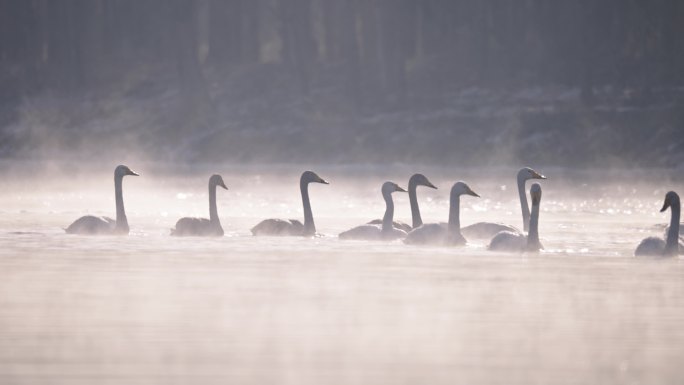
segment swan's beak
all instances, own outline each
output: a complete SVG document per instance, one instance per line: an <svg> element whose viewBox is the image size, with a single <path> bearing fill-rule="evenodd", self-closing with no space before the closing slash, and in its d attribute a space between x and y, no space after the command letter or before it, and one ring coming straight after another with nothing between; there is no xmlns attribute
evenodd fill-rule
<svg viewBox="0 0 684 385"><path fill-rule="evenodd" d="M128 173L126 175L139 176L141 175L131 170L128 170Z"/></svg>
<svg viewBox="0 0 684 385"><path fill-rule="evenodd" d="M407 192L406 190L401 187L397 185L396 187L396 191L401 192Z"/></svg>
<svg viewBox="0 0 684 385"><path fill-rule="evenodd" d="M320 183L325 184L329 184L329 182L323 179L321 179L317 182Z"/></svg>
<svg viewBox="0 0 684 385"><path fill-rule="evenodd" d="M661 212L663 212L667 210L670 206L670 200L666 198L664 202L664 204L660 211Z"/></svg>
<svg viewBox="0 0 684 385"><path fill-rule="evenodd" d="M431 183L432 182L427 181L427 184L424 186L431 188L436 189L438 188Z"/></svg>
<svg viewBox="0 0 684 385"><path fill-rule="evenodd" d="M228 189L224 183L222 182L218 185L221 187L227 190L228 190Z"/></svg>
<svg viewBox="0 0 684 385"><path fill-rule="evenodd" d="M547 177L542 174L538 173L539 172L534 172L534 178L539 179L547 179Z"/></svg>
<svg viewBox="0 0 684 385"><path fill-rule="evenodd" d="M467 194L475 197L481 197L481 196L472 190L469 189L467 192Z"/></svg>

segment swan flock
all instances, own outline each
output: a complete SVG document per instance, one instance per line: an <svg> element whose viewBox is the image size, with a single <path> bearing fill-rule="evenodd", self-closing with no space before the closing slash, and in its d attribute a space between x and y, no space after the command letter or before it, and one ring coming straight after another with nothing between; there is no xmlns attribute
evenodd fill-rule
<svg viewBox="0 0 684 385"><path fill-rule="evenodd" d="M544 175L526 166L518 171L516 178L522 217L522 230L510 225L494 222L478 222L465 227L460 226L460 197L464 196L481 197L466 183L460 180L452 185L449 198L448 222L424 223L421 217L417 195L417 187L422 186L437 189L424 174L415 174L410 177L407 191L394 182L388 181L382 184L380 191L385 204L385 212L381 220L373 220L338 234L340 240L386 241L402 240L407 245L458 246L468 243L468 239L478 239L487 241L487 249L496 252L523 253L535 253L543 250L539 230L542 189L540 183L533 183L530 188L531 211L528 201L525 186L526 181L547 179ZM119 165L114 169L115 220L109 217L88 215L81 217L64 229L67 234L94 235L127 235L130 231L123 200L123 177L128 176L140 176L126 165ZM312 171L304 171L300 177L299 184L305 222L294 219L265 219L251 229L253 236L296 236L311 237L317 235L309 193L310 183L330 184ZM681 205L679 195L672 190L666 194L660 213L670 210L670 222L664 238L650 237L643 239L634 250L634 256L667 257L677 256L680 252ZM224 232L219 218L216 197L217 186L228 190L221 175L215 174L209 178L208 188L209 206L209 218L182 217L178 220L169 235L176 236L223 236ZM397 192L408 192L412 219L411 225L394 220L395 205L392 195Z"/></svg>

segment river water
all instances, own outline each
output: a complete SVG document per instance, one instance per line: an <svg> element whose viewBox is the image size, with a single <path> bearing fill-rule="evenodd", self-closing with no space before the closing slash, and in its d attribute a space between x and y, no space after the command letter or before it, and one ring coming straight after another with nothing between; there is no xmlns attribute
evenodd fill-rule
<svg viewBox="0 0 684 385"><path fill-rule="evenodd" d="M154 176L153 170L124 180L124 192L131 233L128 237L67 235L61 230L82 214L114 215L111 173L70 177L62 170L57 176L6 178L0 209L0 384L587 384L671 384L684 382L684 265L680 259L636 259L631 254L642 237L663 234L661 225L669 221L669 213L658 213L666 190L684 191L682 182L643 170L636 179L631 170L576 173L552 169L543 185L540 233L545 250L537 256L489 253L481 241L459 248L406 246L401 243L342 242L334 234L382 215L384 207L378 188L385 179L376 173L330 167L319 172L331 185L312 185L310 191L317 228L323 236L315 238L252 238L248 229L265 217L301 218L297 170L287 168L275 173L229 171L223 175L230 190L218 192L218 206L226 236L219 239L173 238L167 232L181 215L206 215L206 175L187 177ZM418 189L424 222L447 220L448 190L455 179L465 179L483 198L463 197L461 219L464 225L481 220L495 220L516 225L521 221L511 172L438 169L427 175L440 189ZM407 195L394 194L398 219L410 220ZM410 173L395 169L390 177L404 186Z"/></svg>

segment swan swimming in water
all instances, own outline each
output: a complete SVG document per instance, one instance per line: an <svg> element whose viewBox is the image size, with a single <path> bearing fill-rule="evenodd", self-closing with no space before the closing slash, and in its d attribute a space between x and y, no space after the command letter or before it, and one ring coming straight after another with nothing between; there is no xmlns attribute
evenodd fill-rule
<svg viewBox="0 0 684 385"><path fill-rule="evenodd" d="M406 237L407 233L403 230L398 229L393 226L394 205L391 194L394 192L407 192L395 183L387 181L382 186L381 191L386 204L386 209L381 226L369 224L358 226L339 234L339 238L343 240L392 240Z"/></svg>
<svg viewBox="0 0 684 385"><path fill-rule="evenodd" d="M308 191L308 187L309 183L313 183L330 184L315 173L311 171L306 171L301 175L300 182L300 189L303 203L304 215L304 224L297 220L268 219L264 220L252 228L251 231L255 236L266 236L270 235L281 236L314 236L316 231L311 208Z"/></svg>
<svg viewBox="0 0 684 385"><path fill-rule="evenodd" d="M503 231L497 234L491 241L489 245L489 250L494 251L521 252L537 252L543 248L539 240L538 228L540 203L542 192L541 187L538 183L534 183L530 189L530 193L532 201L532 209L529 227L529 232L527 236L523 234L507 231Z"/></svg>
<svg viewBox="0 0 684 385"><path fill-rule="evenodd" d="M209 182L209 219L203 218L184 217L178 220L174 229L171 230L171 235L176 236L223 236L224 232L221 226L217 211L216 196L216 187L219 186L227 190L223 180L220 175L215 174L210 177Z"/></svg>
<svg viewBox="0 0 684 385"><path fill-rule="evenodd" d="M479 222L462 228L461 231L466 237L478 239L490 239L498 233L502 231L507 231L522 234L520 230L512 226L499 223L487 222ZM534 179L547 179L545 176L528 167L519 170L517 177L517 183L523 219L523 228L525 232L529 231L530 213L526 195L525 184L527 180Z"/></svg>
<svg viewBox="0 0 684 385"><path fill-rule="evenodd" d="M418 204L417 195L417 186L425 186L430 188L437 189L423 174L416 173L410 177L408 185L408 191L412 217L412 225L410 226L405 223L397 221L393 221L393 227L409 232L423 224ZM378 225L382 225L382 219L377 219L367 223L369 224Z"/></svg>
<svg viewBox="0 0 684 385"><path fill-rule="evenodd" d="M664 204L660 212L663 212L669 208L671 209L671 220L667 235L665 240L655 237L649 237L641 241L634 253L635 256L675 256L679 254L679 234L681 207L680 206L680 199L677 193L671 191L666 194Z"/></svg>
<svg viewBox="0 0 684 385"><path fill-rule="evenodd" d="M116 214L116 220L106 217L98 217L90 215L84 216L73 222L65 231L69 234L83 234L87 235L108 234L117 234L126 235L130 232L124 208L122 189L122 178L127 175L139 176L139 174L134 172L124 165L120 165L116 167L114 174Z"/></svg>
<svg viewBox="0 0 684 385"><path fill-rule="evenodd" d="M407 244L453 245L462 245L466 243L466 240L461 233L460 228L460 195L480 196L471 189L466 183L460 181L453 184L450 194L450 200L449 219L448 224L442 223L438 223L424 224L411 231L403 241Z"/></svg>

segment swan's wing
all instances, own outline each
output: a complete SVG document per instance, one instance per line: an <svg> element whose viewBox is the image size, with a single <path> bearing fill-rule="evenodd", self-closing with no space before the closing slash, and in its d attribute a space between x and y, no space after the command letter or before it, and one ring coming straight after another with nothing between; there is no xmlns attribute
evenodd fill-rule
<svg viewBox="0 0 684 385"><path fill-rule="evenodd" d="M488 247L490 251L521 252L525 250L527 243L527 237L524 235L506 231L504 231L497 234L491 241Z"/></svg>
<svg viewBox="0 0 684 385"><path fill-rule="evenodd" d="M280 236L297 235L295 230L300 229L300 236L304 226L299 221L295 221L278 219L265 219L251 229L252 234L256 236ZM294 223L300 224L298 226Z"/></svg>
<svg viewBox="0 0 684 385"><path fill-rule="evenodd" d="M429 224L424 224L409 232L404 240L404 243L415 245L441 245L445 243L447 239L447 226L444 224L431 223Z"/></svg>
<svg viewBox="0 0 684 385"><path fill-rule="evenodd" d="M649 237L642 240L639 244L635 250L634 255L637 256L663 256L665 251L666 243L663 239L655 237Z"/></svg>
<svg viewBox="0 0 684 385"><path fill-rule="evenodd" d="M522 234L520 230L512 226L500 223L486 222L480 222L467 226L461 228L461 232L466 238L473 239L492 239L497 234L503 231L508 231L513 233Z"/></svg>
<svg viewBox="0 0 684 385"><path fill-rule="evenodd" d="M339 234L339 239L346 240L375 240L380 239L381 233L381 229L379 226L366 224L364 225L358 226Z"/></svg>
<svg viewBox="0 0 684 385"><path fill-rule="evenodd" d="M393 228L388 231L382 231L381 229L381 238L384 240L390 240L403 239L407 236L407 232L401 229L395 228Z"/></svg>
<svg viewBox="0 0 684 385"><path fill-rule="evenodd" d="M396 221L392 223L394 228L402 231L407 234L409 232L412 230L412 226L408 224L402 222L398 222Z"/></svg>
<svg viewBox="0 0 684 385"><path fill-rule="evenodd" d="M176 236L223 236L223 230L219 223L212 223L209 219L203 218L185 217L178 220L174 229L171 230L171 235Z"/></svg>
<svg viewBox="0 0 684 385"><path fill-rule="evenodd" d="M184 217L179 219L176 223L175 228L171 230L171 235L180 236L193 235L193 233L197 231L201 225L200 218L188 217Z"/></svg>
<svg viewBox="0 0 684 385"><path fill-rule="evenodd" d="M291 235L300 235L304 233L304 226L302 222L296 219L290 219L289 221L291 226L290 231Z"/></svg>
<svg viewBox="0 0 684 385"><path fill-rule="evenodd" d="M411 231L413 229L410 225L403 222L397 221L393 221L393 227L404 231L407 233ZM382 225L382 219L375 219L371 221L366 224L375 225Z"/></svg>
<svg viewBox="0 0 684 385"><path fill-rule="evenodd" d="M69 234L82 234L86 235L107 234L112 232L116 224L116 221L108 217L97 217L88 215L80 218L73 222L65 231Z"/></svg>

